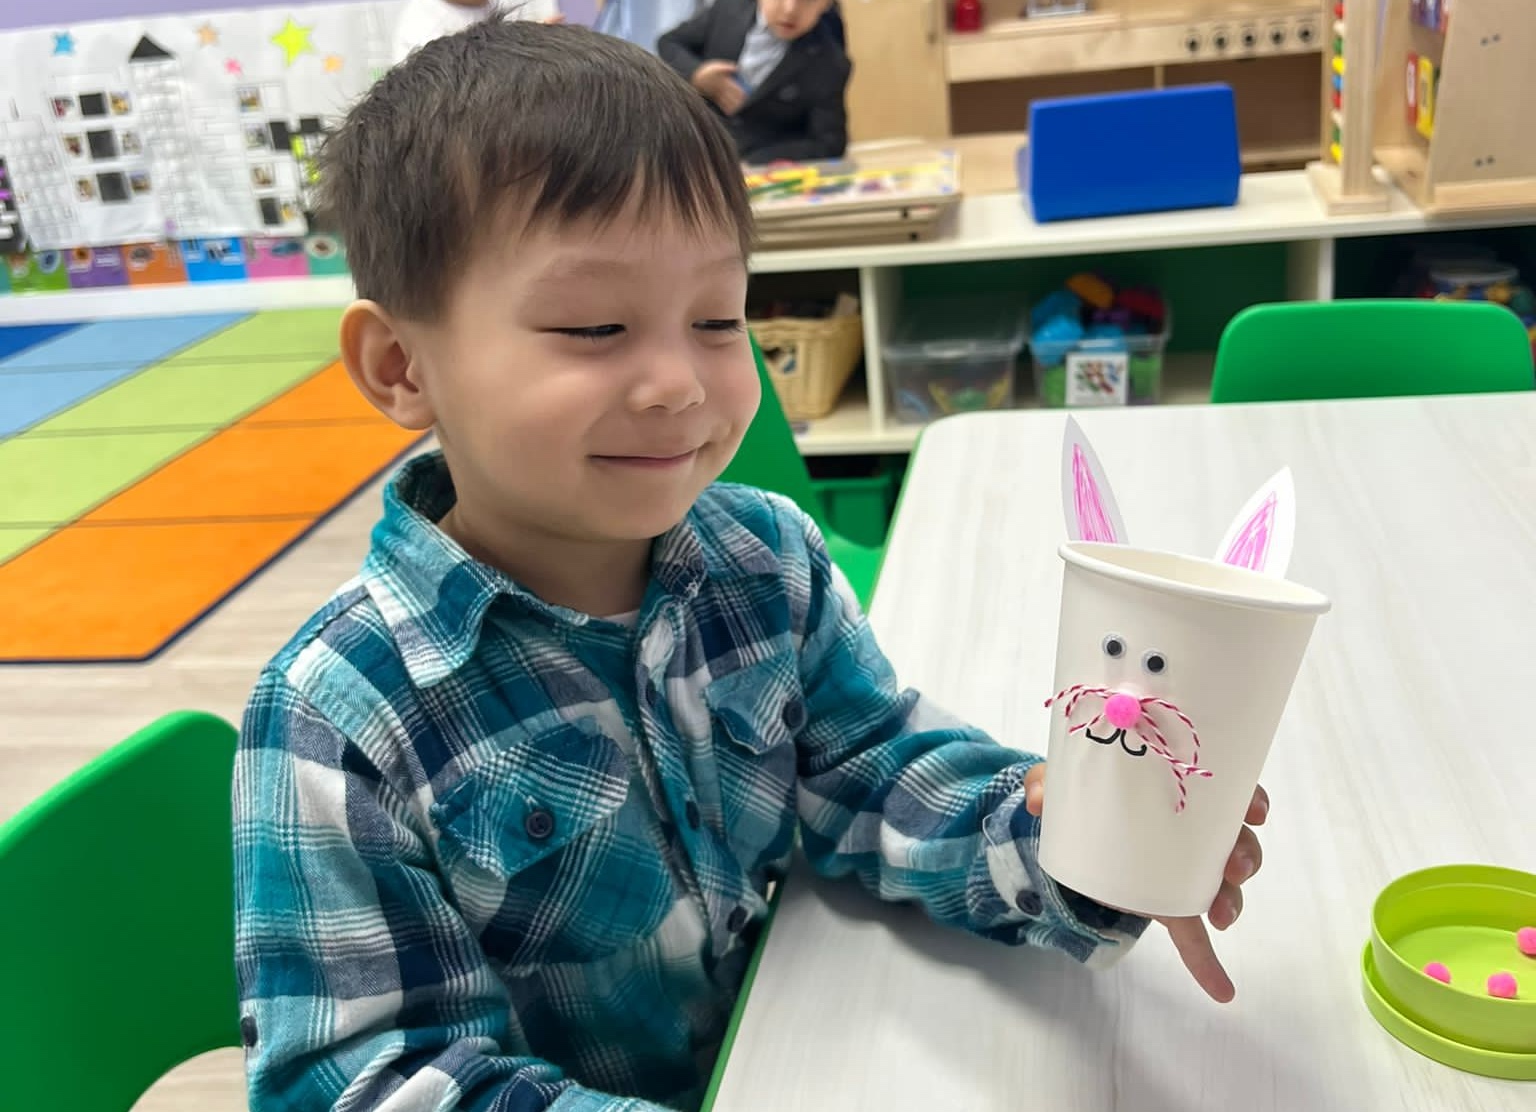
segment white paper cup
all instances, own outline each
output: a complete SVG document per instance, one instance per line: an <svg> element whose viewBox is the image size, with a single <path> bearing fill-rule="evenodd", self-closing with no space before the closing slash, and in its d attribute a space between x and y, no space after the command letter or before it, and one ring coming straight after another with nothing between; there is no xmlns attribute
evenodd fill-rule
<svg viewBox="0 0 1536 1112"><path fill-rule="evenodd" d="M1318 617L1331 606L1327 597L1290 581L1209 560L1110 544L1069 543L1059 550L1065 562L1055 685L1057 692L1081 685L1129 694L1141 702L1137 724L1117 738L1115 725L1100 717L1092 730L1071 728L1094 720L1106 706L1106 698L1084 694L1068 717L1069 698L1054 702L1048 753L1049 773L1039 852L1041 868L1060 884L1108 906L1156 916L1203 916L1213 902ZM1183 809L1175 767L1157 753L1159 731L1165 748L1176 759L1209 771L1184 775ZM1164 699L1193 724L1193 733L1176 712L1147 699ZM1160 672L1146 667L1153 652L1165 664ZM1108 637L1124 649L1118 657L1105 650Z"/></svg>

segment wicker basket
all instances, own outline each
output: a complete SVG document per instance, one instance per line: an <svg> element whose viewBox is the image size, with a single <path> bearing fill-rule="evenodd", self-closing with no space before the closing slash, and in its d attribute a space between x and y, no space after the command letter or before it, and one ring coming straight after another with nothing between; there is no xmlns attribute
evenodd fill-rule
<svg viewBox="0 0 1536 1112"><path fill-rule="evenodd" d="M786 417L795 422L827 416L835 407L843 389L863 353L862 317L856 314L814 319L782 317L748 323L763 351L768 370Z"/></svg>

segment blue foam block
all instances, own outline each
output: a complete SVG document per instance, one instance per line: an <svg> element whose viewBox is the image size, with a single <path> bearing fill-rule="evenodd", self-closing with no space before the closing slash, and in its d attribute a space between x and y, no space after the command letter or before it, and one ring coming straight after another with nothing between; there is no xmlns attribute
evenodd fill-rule
<svg viewBox="0 0 1536 1112"><path fill-rule="evenodd" d="M1213 84L1150 91L1040 100L1031 104L1028 142L1017 155L1020 188L1037 222L1183 209L1235 205L1239 194L1241 167L1234 95L1229 85Z"/></svg>

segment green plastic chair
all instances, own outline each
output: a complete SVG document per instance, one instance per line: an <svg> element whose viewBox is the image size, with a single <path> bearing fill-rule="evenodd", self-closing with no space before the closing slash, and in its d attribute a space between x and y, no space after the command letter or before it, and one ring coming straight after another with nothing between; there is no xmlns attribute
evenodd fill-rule
<svg viewBox="0 0 1536 1112"><path fill-rule="evenodd" d="M1219 342L1211 394L1213 403L1257 402L1528 391L1536 387L1531 338L1516 315L1493 303L1397 299L1267 304L1247 308L1230 321Z"/></svg>
<svg viewBox="0 0 1536 1112"><path fill-rule="evenodd" d="M221 718L186 711L162 719L127 739L58 785L0 828L0 1092L5 1109L128 1112L145 1090L170 1070L205 1051L241 1045L234 948L231 786L237 731Z"/></svg>
<svg viewBox="0 0 1536 1112"><path fill-rule="evenodd" d="M754 336L751 344L762 389L762 403L735 456L722 475L722 480L756 487L786 496L815 521L825 537L830 556L848 579L863 607L869 606L884 552L855 543L831 530L820 499L773 386L760 348Z"/></svg>

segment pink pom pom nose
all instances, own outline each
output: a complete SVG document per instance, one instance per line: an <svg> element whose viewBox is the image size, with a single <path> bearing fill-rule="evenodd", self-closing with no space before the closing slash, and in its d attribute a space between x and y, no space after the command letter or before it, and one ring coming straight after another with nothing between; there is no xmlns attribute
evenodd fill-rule
<svg viewBox="0 0 1536 1112"><path fill-rule="evenodd" d="M1116 693L1107 700L1104 715L1116 729L1129 729L1140 719L1142 712L1141 704L1134 696L1124 693Z"/></svg>
<svg viewBox="0 0 1536 1112"><path fill-rule="evenodd" d="M1425 966L1423 972L1428 976L1443 983L1450 984L1452 979L1450 971L1443 963L1431 962Z"/></svg>
<svg viewBox="0 0 1536 1112"><path fill-rule="evenodd" d="M1521 953L1528 956L1536 957L1536 927L1524 927L1517 932L1517 946Z"/></svg>
<svg viewBox="0 0 1536 1112"><path fill-rule="evenodd" d="M1499 998L1513 999L1517 997L1518 990L1516 980L1513 975L1507 972L1502 972L1493 975L1488 979L1487 988L1489 995Z"/></svg>

